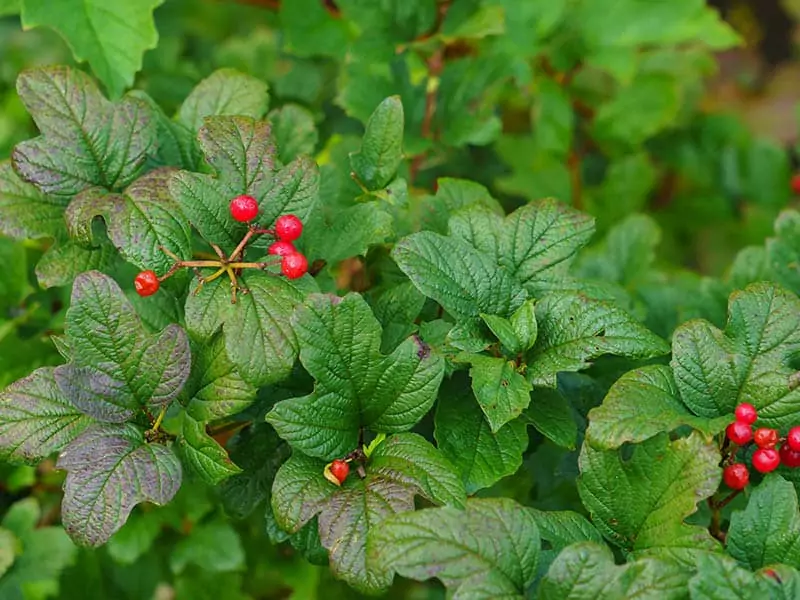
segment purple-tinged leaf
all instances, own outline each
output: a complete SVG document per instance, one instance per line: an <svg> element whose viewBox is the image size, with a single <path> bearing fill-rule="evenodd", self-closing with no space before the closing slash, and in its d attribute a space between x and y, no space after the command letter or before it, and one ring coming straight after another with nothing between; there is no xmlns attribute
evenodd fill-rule
<svg viewBox="0 0 800 600"><path fill-rule="evenodd" d="M0 392L0 456L7 460L30 462L38 462L64 447L83 431L91 421L70 402L56 385L52 368L45 367L36 370L31 375L15 382Z"/></svg>
<svg viewBox="0 0 800 600"><path fill-rule="evenodd" d="M150 152L154 150L156 131L149 106L136 97L127 97L116 103L111 103L103 97L93 80L81 71L67 67L47 67L25 71L18 77L17 88L20 97L43 135L17 145L12 156L15 169L23 178L37 186L42 192L70 196L94 186L115 190L123 189L139 176Z"/></svg>
<svg viewBox="0 0 800 600"><path fill-rule="evenodd" d="M67 471L62 508L62 521L67 532L77 543L89 546L98 546L104 543L124 524L135 504L146 501L162 505L170 501L179 489L182 475L180 461L170 448L159 444L146 444L139 429L129 425L98 424L90 427L62 451L56 466Z"/></svg>

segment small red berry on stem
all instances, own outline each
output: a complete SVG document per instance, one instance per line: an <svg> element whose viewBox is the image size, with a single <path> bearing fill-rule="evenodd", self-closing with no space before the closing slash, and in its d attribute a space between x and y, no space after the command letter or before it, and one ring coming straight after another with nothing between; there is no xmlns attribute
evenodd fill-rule
<svg viewBox="0 0 800 600"><path fill-rule="evenodd" d="M760 448L753 453L752 464L755 469L761 473L768 473L776 469L780 463L780 457L778 452L773 448Z"/></svg>
<svg viewBox="0 0 800 600"><path fill-rule="evenodd" d="M234 220L241 222L248 222L254 220L258 214L259 210L258 203L256 199L248 195L240 195L231 200L230 205L230 213Z"/></svg>
<svg viewBox="0 0 800 600"><path fill-rule="evenodd" d="M778 442L779 438L777 430L769 428L757 428L753 435L753 440L759 448L774 448Z"/></svg>
<svg viewBox="0 0 800 600"><path fill-rule="evenodd" d="M349 473L350 468L348 463L345 460L337 459L331 462L330 470L331 474L338 480L340 484L344 483Z"/></svg>
<svg viewBox="0 0 800 600"><path fill-rule="evenodd" d="M151 296L157 292L160 286L159 280L155 272L151 270L147 270L139 273L134 280L134 287L137 294L143 297Z"/></svg>
<svg viewBox="0 0 800 600"><path fill-rule="evenodd" d="M277 241L270 245L268 249L268 254L283 257L297 252L295 247L290 241Z"/></svg>
<svg viewBox="0 0 800 600"><path fill-rule="evenodd" d="M800 467L800 451L795 450L785 443L780 447L779 454L781 463L787 467L794 468Z"/></svg>
<svg viewBox="0 0 800 600"><path fill-rule="evenodd" d="M792 177L791 182L791 188L794 194L799 195L800 195L800 174L797 174Z"/></svg>
<svg viewBox="0 0 800 600"><path fill-rule="evenodd" d="M749 482L749 471L745 465L741 463L735 463L725 467L723 471L723 480L728 487L735 490L740 490L745 488Z"/></svg>
<svg viewBox="0 0 800 600"><path fill-rule="evenodd" d="M302 277L307 271L308 265L306 257L300 253L296 252L294 253L283 256L281 266L282 273L289 279L296 279Z"/></svg>
<svg viewBox="0 0 800 600"><path fill-rule="evenodd" d="M800 451L800 426L795 426L790 429L787 436L787 444L791 449L796 451Z"/></svg>
<svg viewBox="0 0 800 600"><path fill-rule="evenodd" d="M751 426L739 421L735 421L726 427L726 434L729 440L738 445L743 445L747 443L752 439L753 435Z"/></svg>
<svg viewBox="0 0 800 600"><path fill-rule="evenodd" d="M283 215L276 220L274 228L276 236L282 241L291 242L299 238L303 229L303 225L299 218L293 215Z"/></svg>
<svg viewBox="0 0 800 600"><path fill-rule="evenodd" d="M740 403L735 410L735 420L748 424L753 424L757 419L757 412L754 406L748 403Z"/></svg>

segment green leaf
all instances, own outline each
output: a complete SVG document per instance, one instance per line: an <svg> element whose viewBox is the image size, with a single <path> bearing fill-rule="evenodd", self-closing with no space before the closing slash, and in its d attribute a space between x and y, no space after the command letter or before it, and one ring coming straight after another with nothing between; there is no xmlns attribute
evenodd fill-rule
<svg viewBox="0 0 800 600"><path fill-rule="evenodd" d="M268 119L272 125L272 131L275 138L278 150L278 157L281 163L287 164L302 155L312 155L318 143L318 133L315 126L313 113L296 104L286 104L268 113Z"/></svg>
<svg viewBox="0 0 800 600"><path fill-rule="evenodd" d="M777 563L783 563L797 568L800 564L800 517L796 490L793 485L776 474L771 474L766 476L763 482L754 488L745 510L736 511L732 514L726 542L729 553L743 565L753 570Z"/></svg>
<svg viewBox="0 0 800 600"><path fill-rule="evenodd" d="M436 576L454 595L474 593L474 597L493 598L522 598L536 571L536 565L540 550L540 539L536 522L528 511L509 499L469 499L465 511L447 507L429 509L398 515L383 523L373 534L369 557L383 568L415 580L426 580Z"/></svg>
<svg viewBox="0 0 800 600"><path fill-rule="evenodd" d="M565 547L581 542L595 542L599 544L604 544L602 536L599 532L583 515L570 511L545 511L529 508L539 530L543 546L538 567L540 575L546 573L552 563Z"/></svg>
<svg viewBox="0 0 800 600"><path fill-rule="evenodd" d="M134 76L142 67L142 58L145 51L156 47L158 37L153 18L153 12L164 0L135 0L109 5L98 5L77 0L65 0L54 5L46 0L23 0L22 5L22 24L25 29L44 26L53 29L65 39L77 61L87 61L95 73L103 82L112 95L116 97L133 84Z"/></svg>
<svg viewBox="0 0 800 600"><path fill-rule="evenodd" d="M649 331L623 310L609 303L592 299L578 293L561 292L549 294L537 302L535 310L538 327L538 337L527 358L527 377L534 385L556 387L556 375L562 371L579 371L591 365L591 360L606 354L636 358L649 358L669 353L669 347L663 340Z"/></svg>
<svg viewBox="0 0 800 600"><path fill-rule="evenodd" d="M347 258L360 255L366 255L370 246L384 243L394 236L393 218L391 214L385 210L382 201L371 201L357 204L325 215L316 214L312 217L304 231L304 239L309 257L322 257L331 265Z"/></svg>
<svg viewBox="0 0 800 600"><path fill-rule="evenodd" d="M593 122L593 133L599 141L629 147L638 146L673 123L681 107L681 95L678 80L663 74L639 74L630 85L623 89L600 107Z"/></svg>
<svg viewBox="0 0 800 600"><path fill-rule="evenodd" d="M677 386L686 405L697 415L711 418L731 414L737 404L744 402L752 403L759 410L759 426L787 428L795 424L797 412L800 408L800 389L792 389L788 383L795 370L790 363L800 343L800 300L793 294L771 283L757 283L731 295L728 308L728 320L724 333L703 319L691 321L679 327L674 333L672 365Z"/></svg>
<svg viewBox="0 0 800 600"><path fill-rule="evenodd" d="M595 450L584 443L579 460L580 474L578 488L582 501L592 516L593 522L608 540L628 551L638 554L672 555L690 561L701 550L716 550L718 545L705 528L684 523L684 519L696 511L698 503L716 492L721 479L720 456L716 444L704 442L700 435L694 433L688 437L669 442L667 435L661 434L634 447L629 458L624 459L618 450L606 451Z"/></svg>
<svg viewBox="0 0 800 600"><path fill-rule="evenodd" d="M597 598L640 598L650 600L682 600L687 598L686 587L692 574L689 569L673 562L651 558L642 559L620 566L615 565L613 554L607 546L592 542L584 542L568 546L554 561L540 585L538 600L593 600Z"/></svg>
<svg viewBox="0 0 800 600"><path fill-rule="evenodd" d="M0 579L1 581L3 576L14 563L19 542L12 532L4 528L0 528Z"/></svg>
<svg viewBox="0 0 800 600"><path fill-rule="evenodd" d="M716 600L760 598L781 598L781 595L772 595L772 588L777 587L766 578L761 579L749 571L739 566L735 561L724 555L702 553L696 558L697 571L688 584L692 600Z"/></svg>
<svg viewBox="0 0 800 600"><path fill-rule="evenodd" d="M64 210L68 203L67 199L42 193L34 186L23 181L13 170L10 161L1 161L0 166L0 233L19 240L30 238L61 237L65 233Z"/></svg>
<svg viewBox="0 0 800 600"><path fill-rule="evenodd" d="M527 427L521 419L511 421L493 433L486 417L475 400L468 385L458 387L447 382L442 388L436 409L434 434L440 451L453 463L460 473L467 493L471 495L480 489L489 487L504 477L515 473L522 464L522 455L528 445Z"/></svg>
<svg viewBox="0 0 800 600"><path fill-rule="evenodd" d="M193 528L190 535L178 542L170 554L170 567L173 573L178 574L182 573L189 564L194 565L206 572L224 572L240 570L245 567L245 555L239 535L229 524L221 521L214 521L207 523L202 523Z"/></svg>
<svg viewBox="0 0 800 600"><path fill-rule="evenodd" d="M67 286L82 273L89 271L99 271L109 273L119 262L119 257L113 245L106 241L101 242L98 248L87 248L76 242L68 240L59 242L48 250L40 260L35 269L39 284L45 288Z"/></svg>
<svg viewBox="0 0 800 600"><path fill-rule="evenodd" d="M532 300L527 300L511 315L510 322L521 345L520 351L527 351L535 344L538 334L538 326L535 314L535 302Z"/></svg>
<svg viewBox="0 0 800 600"><path fill-rule="evenodd" d="M518 282L504 268L499 268L489 256L476 250L465 242L431 232L420 232L407 237L394 246L392 256L399 266L423 294L435 300L459 320L476 321L481 313L506 316L520 307L527 295Z"/></svg>
<svg viewBox="0 0 800 600"><path fill-rule="evenodd" d="M18 144L13 151L12 160L17 173L44 193L70 196L94 186L116 191L124 189L140 175L150 152L154 150L156 131L149 106L139 98L128 96L114 104L105 99L89 76L80 71L66 67L36 68L22 72L17 81L17 92L41 133L39 137Z"/></svg>
<svg viewBox="0 0 800 600"><path fill-rule="evenodd" d="M0 0L0 16L16 15L20 13L21 9L21 0Z"/></svg>
<svg viewBox="0 0 800 600"><path fill-rule="evenodd" d="M611 229L602 244L582 255L576 270L581 277L610 281L624 285L631 285L648 276L655 259L655 249L661 238L661 231L654 219L646 215L632 215Z"/></svg>
<svg viewBox="0 0 800 600"><path fill-rule="evenodd" d="M362 592L373 593L386 589L391 582L391 576L382 568L377 568L369 556L374 533L382 530L384 520L393 514L413 510L415 494L434 502L463 507L465 494L451 464L422 438L413 434L397 434L389 437L379 445L369 459L365 479L350 476L339 489L323 477L324 461L296 453L278 470L273 487L272 506L280 527L291 533L296 531L318 514L321 544L330 551L331 568L334 575Z"/></svg>
<svg viewBox="0 0 800 600"><path fill-rule="evenodd" d="M501 358L476 355L472 355L467 357L472 366L470 373L474 394L489 423L492 433L496 433L502 426L519 416L531 401L530 392L532 387L518 371L514 362Z"/></svg>
<svg viewBox="0 0 800 600"><path fill-rule="evenodd" d="M199 294L189 294L186 305L186 321L188 331L202 339L208 339L222 327L228 357L246 384L257 387L282 380L290 373L297 357L297 342L289 320L295 307L302 297L298 289L281 277L259 272L243 274L238 280L250 293L238 295L237 304L231 304L230 286L220 278L203 286Z"/></svg>
<svg viewBox="0 0 800 600"><path fill-rule="evenodd" d="M525 413L525 418L531 422L537 430L558 445L573 450L576 446L577 426L573 417L573 412L569 400L562 394L560 390L542 387L534 389L531 395L531 401Z"/></svg>
<svg viewBox="0 0 800 600"><path fill-rule="evenodd" d="M181 482L181 464L171 449L159 444L145 443L139 430L129 425L96 424L88 428L61 453L56 466L68 472L64 486L64 498L62 506L62 519L66 532L77 542L91 547L103 544L121 527L136 504L147 501L162 505L170 501L178 490Z"/></svg>
<svg viewBox="0 0 800 600"><path fill-rule="evenodd" d="M800 275L796 266L800 260L800 213L793 210L783 210L775 221L775 238L768 238L765 245L771 271L777 281L795 293L800 293Z"/></svg>
<svg viewBox="0 0 800 600"><path fill-rule="evenodd" d="M721 432L730 422L730 417L724 416L712 419L695 416L682 401L672 373L672 369L664 365L652 365L626 373L612 385L601 406L589 411L589 426L585 435L592 445L607 449L618 448L625 442L638 443L663 432L671 432L685 424L710 436Z"/></svg>
<svg viewBox="0 0 800 600"><path fill-rule="evenodd" d="M77 195L70 204L66 212L67 225L74 240L88 245L92 243L92 224L95 216L101 216L106 222L108 237L126 260L142 269L151 269L160 274L166 273L174 262L161 248L162 247L185 260L191 258L191 228L179 207L169 195L167 185L175 170L165 168L151 171L138 179L121 194L110 194L99 188L92 188Z"/></svg>
<svg viewBox="0 0 800 600"><path fill-rule="evenodd" d="M266 423L256 423L238 432L226 445L231 458L242 468L243 472L224 480L218 488L225 511L234 518L243 519L252 513L261 502L270 497L270 491L277 470L289 456L290 452L289 446L279 438L274 429ZM272 510L267 501L268 519L272 514Z"/></svg>
<svg viewBox="0 0 800 600"><path fill-rule="evenodd" d="M35 371L29 376L19 380L0 392L0 452L5 460L35 463L45 459L53 453L59 451L81 433L91 423L90 419L72 405L57 386L53 373L53 368L43 367Z"/></svg>
<svg viewBox="0 0 800 600"><path fill-rule="evenodd" d="M132 565L143 555L148 552L161 532L164 521L163 515L159 511L133 512L123 527L110 538L106 546L109 554L117 563L125 565Z"/></svg>
<svg viewBox="0 0 800 600"><path fill-rule="evenodd" d="M88 272L79 276L74 283L70 307L66 316L66 336L72 357L70 364L56 368L54 372L55 379L62 392L79 410L101 421L124 422L146 405L157 410L165 406L177 396L188 377L191 361L189 344L185 332L177 325L171 325L156 335L147 334L133 308L117 284L111 279L97 272Z"/></svg>
<svg viewBox="0 0 800 600"><path fill-rule="evenodd" d="M391 285L379 290L369 298L371 307L383 330L381 348L381 352L388 353L395 349L400 343L417 330L415 322L425 302L425 298L411 282L405 282Z"/></svg>
<svg viewBox="0 0 800 600"><path fill-rule="evenodd" d="M44 594L59 595L59 577L65 568L74 562L77 549L61 527L35 527L41 516L41 510L37 500L33 496L13 504L6 514L2 522L2 527L12 533L18 539L19 551L12 566L0 579L0 596L5 600L29 600L38 589Z"/></svg>
<svg viewBox="0 0 800 600"><path fill-rule="evenodd" d="M351 166L358 179L370 190L377 190L386 186L394 177L403 157L402 147L404 119L403 106L399 96L392 96L383 101L376 109L367 122L365 132L360 150L350 155Z"/></svg>
<svg viewBox="0 0 800 600"><path fill-rule="evenodd" d="M266 418L293 448L315 457L330 459L347 454L358 445L359 429L365 426L376 432L393 433L410 429L428 412L434 401L444 373L444 359L430 354L430 349L417 338L409 338L387 356L380 354L381 328L367 304L360 295L352 293L341 299L312 294L296 312L292 320L300 346L300 358L303 365L316 380L315 391L307 396L278 402Z"/></svg>
<svg viewBox="0 0 800 600"><path fill-rule="evenodd" d="M522 345L510 320L495 315L481 314L480 317L508 352L512 354L516 354L522 351ZM530 301L526 301L525 306Z"/></svg>
<svg viewBox="0 0 800 600"><path fill-rule="evenodd" d="M448 229L448 221L450 215L471 207L481 207L502 217L505 213L499 202L491 196L486 187L475 182L467 180L450 178L439 178L437 182L438 186L435 196L427 198L419 207L425 210L420 216L425 228L440 233L446 233Z"/></svg>
<svg viewBox="0 0 800 600"><path fill-rule="evenodd" d="M181 171L170 180L169 187L171 194L192 224L206 240L217 244L228 251L232 251L245 233L246 227L232 219L229 209L230 199L241 194L251 195L258 200L260 208L258 223L264 227L270 226L279 215L292 213L305 221L316 203L319 184L319 173L316 165L310 158L302 157L278 170L276 164L276 150L269 123L248 117L224 117L208 117L199 132L200 145L207 161L218 175L214 177L205 174Z"/></svg>
<svg viewBox="0 0 800 600"><path fill-rule="evenodd" d="M215 486L228 477L242 472L242 469L232 462L224 448L207 433L204 425L187 414L183 414L181 433L178 438L178 443L184 464L187 464L198 477L209 485Z"/></svg>
<svg viewBox="0 0 800 600"><path fill-rule="evenodd" d="M244 381L229 358L225 346L225 337L219 333L201 343L197 342L192 344L192 363L191 372L180 397L187 408L187 414L197 421L209 421L224 418L240 412L250 406L256 398L256 388Z"/></svg>
<svg viewBox="0 0 800 600"><path fill-rule="evenodd" d="M286 50L298 56L312 56L316 55L338 57L343 56L348 46L348 27L344 20L335 18L328 12L324 6L315 0L296 0L281 5L280 16L280 27L285 36Z"/></svg>
<svg viewBox="0 0 800 600"><path fill-rule="evenodd" d="M268 84L256 78L225 67L214 72L195 87L182 104L178 114L178 120L192 132L199 131L207 117L230 116L238 116L260 119L265 115L269 102Z"/></svg>

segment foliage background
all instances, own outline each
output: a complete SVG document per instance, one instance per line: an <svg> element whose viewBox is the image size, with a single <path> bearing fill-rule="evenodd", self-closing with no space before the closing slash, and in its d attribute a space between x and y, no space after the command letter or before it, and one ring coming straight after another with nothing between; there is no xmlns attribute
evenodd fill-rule
<svg viewBox="0 0 800 600"><path fill-rule="evenodd" d="M385 96L401 94L406 113L403 174L416 197L433 191L441 177L469 178L486 186L508 213L532 199L554 196L596 217L598 234L578 263L581 274L620 285L632 299L631 309L651 330L668 339L678 324L698 315L724 326L727 293L752 279L742 248L763 247L781 210L796 204L788 183L794 168L796 77L798 66L790 56L767 56L763 42L772 32L745 1L724 7L743 38L724 28L682 17L670 28L644 11L607 12L594 3L457 0L453 2L340 2L252 0L251 4L202 0L167 0L154 11L159 44L147 52L134 81L171 115L194 87L217 68L233 68L269 83L272 109L294 104L313 126L295 132L296 139L326 169L357 147L366 119ZM124 534L99 550L76 549L57 524L62 476L48 462L38 467L2 465L0 472L0 512L26 544L44 554L25 553L30 568L23 598L328 598L360 598L322 567L311 564L289 544L268 544L261 510L241 522L226 518L213 490L200 483L187 484L169 508L138 508ZM0 239L0 388L41 366L61 362L49 336L61 331L70 288L40 289L33 269L48 242ZM27 67L51 64L77 64L69 46L47 26L22 32L13 2L0 2L0 37L0 158L37 132L15 92L16 75ZM534 508L585 511L575 489L577 451L562 448L533 432L521 469L478 495L508 496ZM371 261L380 262L380 251L333 266L328 275L338 290L367 288ZM598 389L587 387L573 404L579 423L621 369L610 359L590 371ZM388 598L444 598L440 584L398 580ZM698 2L676 0L670 10L690 14ZM114 96L125 86L117 81L107 90ZM0 564L9 550L0 538ZM790 24L793 7L788 2L784 18Z"/></svg>

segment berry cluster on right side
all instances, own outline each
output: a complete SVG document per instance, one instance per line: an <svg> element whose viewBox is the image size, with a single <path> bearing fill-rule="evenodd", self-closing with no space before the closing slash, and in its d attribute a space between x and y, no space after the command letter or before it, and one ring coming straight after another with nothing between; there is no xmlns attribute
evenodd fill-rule
<svg viewBox="0 0 800 600"><path fill-rule="evenodd" d="M768 473L775 470L781 463L792 468L800 467L800 426L792 427L785 438L780 438L778 430L764 427L753 429L758 417L756 408L748 403L742 403L735 408L735 421L726 428L726 437L740 448L754 443L757 447L751 458L753 468L762 473ZM730 463L723 469L723 479L727 486L735 490L742 490L749 482L749 469L744 463Z"/></svg>

